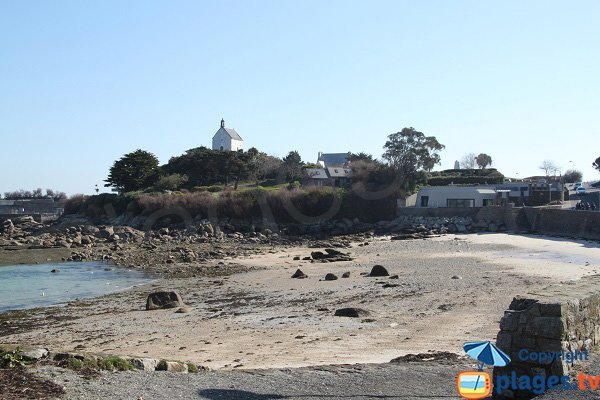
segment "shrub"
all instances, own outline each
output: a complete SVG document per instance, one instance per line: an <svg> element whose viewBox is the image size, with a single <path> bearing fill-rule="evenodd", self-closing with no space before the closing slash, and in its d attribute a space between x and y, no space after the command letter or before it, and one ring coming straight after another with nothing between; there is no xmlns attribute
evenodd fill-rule
<svg viewBox="0 0 600 400"><path fill-rule="evenodd" d="M186 175L176 174L166 176L162 177L153 185L154 191L162 191L171 190L171 191L179 189L182 185L188 181L188 177Z"/></svg>
<svg viewBox="0 0 600 400"><path fill-rule="evenodd" d="M24 358L23 358L21 349L18 347L11 352L8 352L2 355L0 359L0 366L3 368L10 368L23 367L26 363Z"/></svg>
<svg viewBox="0 0 600 400"><path fill-rule="evenodd" d="M64 214L74 214L81 213L84 211L83 207L88 197L82 194L77 194L70 197L65 201L64 208Z"/></svg>
<svg viewBox="0 0 600 400"><path fill-rule="evenodd" d="M66 360L66 367L74 370L78 370L82 369L83 364L81 360L74 358L70 358Z"/></svg>
<svg viewBox="0 0 600 400"><path fill-rule="evenodd" d="M117 357L108 357L97 360L98 368L110 371L124 371L133 370L133 366L129 360L124 359Z"/></svg>
<svg viewBox="0 0 600 400"><path fill-rule="evenodd" d="M188 372L191 373L198 373L199 371L197 365L193 363L189 362L187 364L188 368Z"/></svg>

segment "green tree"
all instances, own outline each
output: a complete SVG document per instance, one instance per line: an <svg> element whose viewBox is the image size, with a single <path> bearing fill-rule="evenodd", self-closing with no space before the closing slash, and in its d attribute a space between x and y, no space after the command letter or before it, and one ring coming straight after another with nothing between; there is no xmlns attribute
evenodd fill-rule
<svg viewBox="0 0 600 400"><path fill-rule="evenodd" d="M374 160L372 155L362 152L358 152L360 153L350 153L349 160L351 162L362 161L373 162Z"/></svg>
<svg viewBox="0 0 600 400"><path fill-rule="evenodd" d="M479 168L484 169L489 166L492 165L492 157L484 153L480 153L475 159L476 162L479 167Z"/></svg>
<svg viewBox="0 0 600 400"><path fill-rule="evenodd" d="M389 135L387 141L384 146L385 151L383 157L396 171L402 180L404 189L409 189L414 186L421 175L418 171L431 171L435 165L440 163L439 151L445 148L434 136L425 136L425 134L411 127L402 129L402 131Z"/></svg>
<svg viewBox="0 0 600 400"><path fill-rule="evenodd" d="M563 178L564 182L571 183L578 182L582 181L583 175L581 171L576 170L572 169L573 170L568 170L564 172Z"/></svg>
<svg viewBox="0 0 600 400"><path fill-rule="evenodd" d="M131 153L126 154L120 159L114 162L110 170L108 178L105 181L105 187L115 187L120 193L139 190L150 187L158 178L158 159L154 154L139 149Z"/></svg>
<svg viewBox="0 0 600 400"><path fill-rule="evenodd" d="M288 155L283 158L283 167L286 177L287 181L293 181L301 178L302 174L302 169L303 163L300 156L298 151L289 151Z"/></svg>
<svg viewBox="0 0 600 400"><path fill-rule="evenodd" d="M176 174L171 175L163 176L153 185L156 191L176 190L180 188L184 184L188 181L188 177L186 175Z"/></svg>

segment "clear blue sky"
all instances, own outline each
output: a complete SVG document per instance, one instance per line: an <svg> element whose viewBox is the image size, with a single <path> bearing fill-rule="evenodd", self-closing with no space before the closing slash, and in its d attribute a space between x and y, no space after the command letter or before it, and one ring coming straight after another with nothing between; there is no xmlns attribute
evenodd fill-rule
<svg viewBox="0 0 600 400"><path fill-rule="evenodd" d="M364 151L380 157L387 135L410 125L446 144L440 168L449 168L467 152L486 152L494 158L494 166L507 175L522 177L541 173L537 168L543 159L555 160L565 171L573 162L589 181L600 176L590 165L600 154L600 1L308 1L8 1L0 1L0 191L50 187L72 193L91 193L95 184L101 184L114 160L138 147L155 153L162 163L188 149L209 144L222 117L243 136L246 144L279 157L296 148L305 160L315 162L317 152Z"/></svg>

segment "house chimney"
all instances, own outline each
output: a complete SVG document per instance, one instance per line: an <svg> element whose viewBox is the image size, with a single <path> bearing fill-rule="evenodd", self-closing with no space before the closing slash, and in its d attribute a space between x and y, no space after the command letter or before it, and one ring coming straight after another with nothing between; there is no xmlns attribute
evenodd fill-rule
<svg viewBox="0 0 600 400"><path fill-rule="evenodd" d="M319 151L318 154L318 160L320 160L322 156L323 153Z"/></svg>
<svg viewBox="0 0 600 400"><path fill-rule="evenodd" d="M225 127L225 122L223 118L222 118L220 127L223 128Z"/></svg>

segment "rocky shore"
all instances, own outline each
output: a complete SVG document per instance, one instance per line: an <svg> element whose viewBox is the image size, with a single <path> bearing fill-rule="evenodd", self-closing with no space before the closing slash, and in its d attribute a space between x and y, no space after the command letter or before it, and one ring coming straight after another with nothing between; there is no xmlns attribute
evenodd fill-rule
<svg viewBox="0 0 600 400"><path fill-rule="evenodd" d="M94 225L82 216L67 216L52 224L41 224L26 216L4 220L0 225L0 248L12 252L27 249L60 249L61 258L51 261L93 261L102 260L130 268L139 268L158 273L179 276L190 276L207 274L203 266L227 259L252 255L303 244L316 247L347 247L352 240L358 242L381 235L389 235L395 240L425 239L449 233L465 233L487 231L503 231L505 227L485 222L475 222L470 218L399 217L391 221L382 221L375 223L367 223L356 220L330 221L313 225L287 224L276 227L265 228L258 222L223 221L216 223L201 219L187 226L165 222L160 229L143 231L127 225Z"/></svg>

